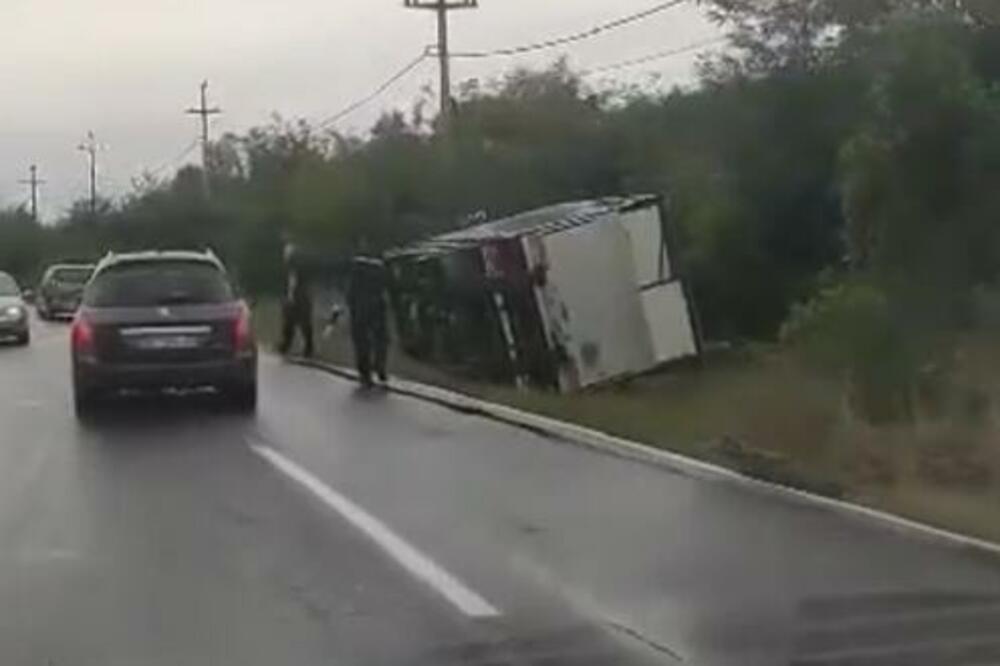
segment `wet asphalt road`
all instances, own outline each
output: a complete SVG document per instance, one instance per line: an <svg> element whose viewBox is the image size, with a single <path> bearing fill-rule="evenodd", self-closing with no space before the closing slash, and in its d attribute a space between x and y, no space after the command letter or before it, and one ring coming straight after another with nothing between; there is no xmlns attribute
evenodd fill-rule
<svg viewBox="0 0 1000 666"><path fill-rule="evenodd" d="M854 521L832 513L728 485L673 474L409 399L358 394L351 384L268 357L262 361L262 405L256 418L224 413L212 398L124 401L92 425L78 425L71 411L66 327L37 324L31 349L0 347L0 664L49 666L356 665L402 664L557 666L602 664L931 665L1000 663L1000 561ZM446 593L456 584L497 612L480 617ZM291 475L260 451L295 466Z"/></svg>

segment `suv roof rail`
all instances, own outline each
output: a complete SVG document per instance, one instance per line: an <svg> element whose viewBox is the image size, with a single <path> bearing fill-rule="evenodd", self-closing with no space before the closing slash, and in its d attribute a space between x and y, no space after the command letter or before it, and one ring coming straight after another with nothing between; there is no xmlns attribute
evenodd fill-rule
<svg viewBox="0 0 1000 666"><path fill-rule="evenodd" d="M117 254L109 249L100 259L94 262L94 266L95 272L99 269L103 268L104 265L112 261Z"/></svg>

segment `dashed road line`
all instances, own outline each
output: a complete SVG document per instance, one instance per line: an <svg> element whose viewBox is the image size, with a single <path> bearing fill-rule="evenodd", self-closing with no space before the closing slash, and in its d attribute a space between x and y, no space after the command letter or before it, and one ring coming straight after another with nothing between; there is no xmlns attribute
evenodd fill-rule
<svg viewBox="0 0 1000 666"><path fill-rule="evenodd" d="M13 402L16 409L26 409L30 410L39 409L43 407L45 403L43 401L34 399L18 399Z"/></svg>

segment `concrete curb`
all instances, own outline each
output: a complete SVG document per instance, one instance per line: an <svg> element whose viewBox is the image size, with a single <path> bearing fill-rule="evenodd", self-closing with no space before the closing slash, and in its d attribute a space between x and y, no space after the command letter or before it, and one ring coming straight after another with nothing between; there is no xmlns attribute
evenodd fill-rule
<svg viewBox="0 0 1000 666"><path fill-rule="evenodd" d="M938 528L886 512L845 501L830 498L747 476L727 468L625 439L593 429L476 398L450 390L393 377L389 387L391 392L433 403L459 412L481 416L613 456L659 467L672 473L711 481L726 482L805 506L835 512L850 518L932 542L995 557L1000 556L1000 544ZM289 358L290 363L335 375L356 382L357 372L331 363L299 358Z"/></svg>

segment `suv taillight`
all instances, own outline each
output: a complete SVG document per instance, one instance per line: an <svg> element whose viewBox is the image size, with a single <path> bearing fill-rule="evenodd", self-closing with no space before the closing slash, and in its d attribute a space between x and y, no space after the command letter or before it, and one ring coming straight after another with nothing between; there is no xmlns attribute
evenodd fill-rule
<svg viewBox="0 0 1000 666"><path fill-rule="evenodd" d="M233 324L233 335L234 349L238 352L249 351L253 345L253 335L249 308L244 304L241 305L239 313Z"/></svg>
<svg viewBox="0 0 1000 666"><path fill-rule="evenodd" d="M89 321L82 315L78 313L73 322L71 330L71 340L73 349L78 352L89 352L93 351L94 345L94 333L93 328Z"/></svg>

